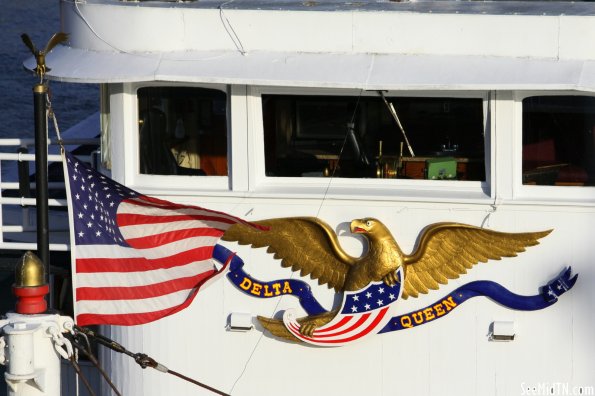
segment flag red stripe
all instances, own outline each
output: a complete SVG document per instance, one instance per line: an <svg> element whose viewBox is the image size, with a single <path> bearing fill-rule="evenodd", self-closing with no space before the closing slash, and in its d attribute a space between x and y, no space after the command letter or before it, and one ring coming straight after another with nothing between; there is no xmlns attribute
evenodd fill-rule
<svg viewBox="0 0 595 396"><path fill-rule="evenodd" d="M214 246L203 246L175 254L163 258L149 259L143 257L129 258L94 258L84 259L80 258L76 259L76 273L83 273L108 272L136 272L171 268L185 265L197 261L207 260L212 257Z"/></svg>
<svg viewBox="0 0 595 396"><path fill-rule="evenodd" d="M157 311L142 313L112 314L95 314L87 313L76 315L76 323L80 326L84 326L96 324L119 325L138 325L148 323L176 313L184 309L189 306L202 286L210 279L225 270L229 264L229 259L220 270L212 274L206 278L199 284L194 289L183 303L174 307Z"/></svg>
<svg viewBox="0 0 595 396"><path fill-rule="evenodd" d="M314 336L318 341L318 338L323 338L339 336L352 331L358 328L364 323L365 323L368 318L371 314L369 313L365 313L367 314L360 315L357 321L350 326L340 331L334 333L328 334L315 334Z"/></svg>
<svg viewBox="0 0 595 396"><path fill-rule="evenodd" d="M116 217L118 226L122 227L125 226L146 224L169 223L179 221L186 221L190 220L199 221L213 221L228 224L233 224L237 222L224 218L213 216L190 214L175 214L164 216L145 215L132 213L117 213Z"/></svg>
<svg viewBox="0 0 595 396"><path fill-rule="evenodd" d="M318 330L315 330L313 334L317 336L321 334L327 333L343 326L347 323L352 319L352 316L345 316L338 322L334 325L327 328L322 329Z"/></svg>
<svg viewBox="0 0 595 396"><path fill-rule="evenodd" d="M218 215L230 220L234 223L239 222L248 223L241 219L234 216L228 214L224 212L216 211L192 205L186 205L174 203L167 201L158 199L153 197L145 196L139 196L140 200L135 200L127 199L122 202L148 207L153 207L163 209L173 210L182 209L190 209L201 210L205 212L210 213L213 215Z"/></svg>
<svg viewBox="0 0 595 396"><path fill-rule="evenodd" d="M196 288L184 303L174 307L152 312L140 313L114 314L80 314L76 316L77 325L82 326L105 324L112 325L120 325L127 326L145 324L173 314L189 306L198 292L198 288Z"/></svg>
<svg viewBox="0 0 595 396"><path fill-rule="evenodd" d="M86 287L77 288L76 293L76 301L87 300L127 300L151 298L161 296L188 289L192 289L203 282L218 271L210 270L191 277L181 278L163 282L145 286L125 287L102 287L98 288Z"/></svg>
<svg viewBox="0 0 595 396"><path fill-rule="evenodd" d="M249 222L237 217L228 214L224 212L216 211L195 206L178 204L152 197L142 195L138 195L138 200L125 200L124 202L141 206L154 207L164 209L176 210L177 209L191 209L202 210L213 214L223 216L215 218L219 219L223 218L230 221L229 224L241 223L261 230L268 231L270 227L260 225Z"/></svg>
<svg viewBox="0 0 595 396"><path fill-rule="evenodd" d="M126 242L131 246L136 249L153 248L177 241L194 237L204 236L217 237L221 236L223 232L217 229L211 228L193 228L189 229L183 229L165 232L148 236L133 238L126 238Z"/></svg>
<svg viewBox="0 0 595 396"><path fill-rule="evenodd" d="M386 307L379 311L378 315L368 327L362 331L350 337L342 339L336 340L320 340L311 338L307 338L320 343L327 343L331 344L340 343L344 343L352 341L362 337L366 335L373 330L382 319L385 315L388 310L388 307Z"/></svg>

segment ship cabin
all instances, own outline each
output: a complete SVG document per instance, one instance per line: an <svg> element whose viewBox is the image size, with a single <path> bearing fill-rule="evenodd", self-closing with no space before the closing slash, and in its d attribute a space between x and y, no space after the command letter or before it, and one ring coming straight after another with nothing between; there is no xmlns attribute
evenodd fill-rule
<svg viewBox="0 0 595 396"><path fill-rule="evenodd" d="M447 318L426 325L341 348L306 347L277 339L259 328L243 333L225 331L224 325L234 311L269 316L297 304L291 299L252 299L223 279L200 294L188 309L150 325L127 328L105 328L106 333L133 349L143 350L169 366L234 394L396 394L520 394L537 385L558 381L571 386L593 385L593 374L592 307L595 302L592 239L595 208L595 4L579 2L319 1L177 1L61 0L62 28L70 40L47 55L51 80L100 84L101 171L134 190L175 202L195 204L250 220L294 216L318 216L337 230L340 244L355 257L366 251L365 240L353 236L346 225L354 218L381 218L406 253L412 252L421 229L434 222L451 221L508 232L554 230L537 245L517 257L478 265L465 276L417 299L403 301L402 312L425 306L467 281L482 279L498 281L519 294L530 295L568 265L580 275L577 286L554 307L536 312L513 311L478 297ZM193 387L139 368L121 356L105 352L103 356L124 394L195 394ZM256 276L268 280L295 277L262 249L226 244L241 256ZM486 338L491 324L499 319L516 323L517 337L510 343L492 343ZM335 293L306 278L328 309L338 302Z"/></svg>

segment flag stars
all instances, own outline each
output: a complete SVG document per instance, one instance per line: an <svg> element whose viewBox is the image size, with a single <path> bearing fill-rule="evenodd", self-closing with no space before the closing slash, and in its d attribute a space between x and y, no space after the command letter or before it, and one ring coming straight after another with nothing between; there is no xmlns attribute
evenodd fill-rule
<svg viewBox="0 0 595 396"><path fill-rule="evenodd" d="M80 200L80 195L77 193L75 196L76 200Z"/></svg>
<svg viewBox="0 0 595 396"><path fill-rule="evenodd" d="M396 298L396 296L392 293L390 294L389 295L389 299L391 300L395 300Z"/></svg>
<svg viewBox="0 0 595 396"><path fill-rule="evenodd" d="M353 301L359 301L359 297L360 296L356 295L351 296L353 297Z"/></svg>
<svg viewBox="0 0 595 396"><path fill-rule="evenodd" d="M102 232L99 230L98 231L97 230L95 234L97 237L101 236Z"/></svg>
<svg viewBox="0 0 595 396"><path fill-rule="evenodd" d="M384 292L384 288L383 287L379 287L378 289L378 293L381 294L385 293Z"/></svg>
<svg viewBox="0 0 595 396"><path fill-rule="evenodd" d="M82 232L81 230L78 234L79 238L83 238L84 234L83 230Z"/></svg>
<svg viewBox="0 0 595 396"><path fill-rule="evenodd" d="M356 313L358 310L359 309L355 306L353 306L352 305L351 310L352 313Z"/></svg>
<svg viewBox="0 0 595 396"><path fill-rule="evenodd" d="M377 302L378 307L379 306L381 306L385 303L382 302L384 301L379 299Z"/></svg>
<svg viewBox="0 0 595 396"><path fill-rule="evenodd" d="M89 222L86 224L88 228L91 228L93 224L92 222Z"/></svg>
<svg viewBox="0 0 595 396"><path fill-rule="evenodd" d="M364 307L367 311L368 310L371 308L370 304L365 304Z"/></svg>
<svg viewBox="0 0 595 396"><path fill-rule="evenodd" d="M365 294L366 298L368 298L368 299L372 297L372 293L368 292Z"/></svg>
<svg viewBox="0 0 595 396"><path fill-rule="evenodd" d="M84 217L83 213L81 212L78 213L78 218L81 219Z"/></svg>

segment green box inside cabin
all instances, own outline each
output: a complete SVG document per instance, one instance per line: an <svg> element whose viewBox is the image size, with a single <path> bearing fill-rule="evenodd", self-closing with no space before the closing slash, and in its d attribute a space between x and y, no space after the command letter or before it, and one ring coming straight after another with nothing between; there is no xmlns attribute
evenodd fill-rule
<svg viewBox="0 0 595 396"><path fill-rule="evenodd" d="M457 178L457 164L456 160L452 157L442 157L438 158L433 158L426 160L426 178L432 180L453 180Z"/></svg>

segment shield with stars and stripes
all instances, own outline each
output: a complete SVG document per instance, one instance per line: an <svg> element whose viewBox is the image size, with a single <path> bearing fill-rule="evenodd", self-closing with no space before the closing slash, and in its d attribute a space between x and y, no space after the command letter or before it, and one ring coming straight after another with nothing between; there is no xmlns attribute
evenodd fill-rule
<svg viewBox="0 0 595 396"><path fill-rule="evenodd" d="M283 320L286 327L295 337L304 342L320 346L339 346L362 339L370 335L375 334L385 326L392 317L391 312L395 302L400 298L403 278L402 268L398 268L397 273L399 281L393 286L389 286L382 282L374 282L359 290L351 292L345 292L342 304L338 314L327 324L316 329L310 337L300 334L300 325L297 320L297 310L286 310L283 316Z"/></svg>

